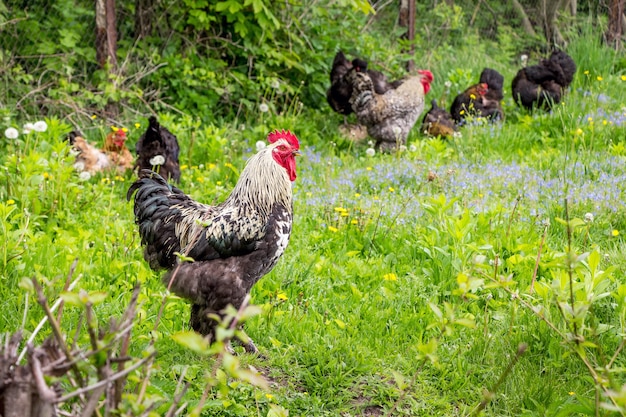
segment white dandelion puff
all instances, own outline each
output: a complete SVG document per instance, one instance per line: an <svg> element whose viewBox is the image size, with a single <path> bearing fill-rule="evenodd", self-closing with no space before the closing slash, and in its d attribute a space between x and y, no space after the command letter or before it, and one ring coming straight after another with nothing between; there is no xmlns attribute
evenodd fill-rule
<svg viewBox="0 0 626 417"><path fill-rule="evenodd" d="M259 111L263 113L264 113L269 111L269 106L265 103L261 103L259 106Z"/></svg>
<svg viewBox="0 0 626 417"><path fill-rule="evenodd" d="M79 174L79 179L82 181L87 181L91 179L91 175L88 171L84 171Z"/></svg>
<svg viewBox="0 0 626 417"><path fill-rule="evenodd" d="M399 137L401 132L401 128L398 126L394 126L392 129L393 132L396 137Z"/></svg>
<svg viewBox="0 0 626 417"><path fill-rule="evenodd" d="M280 82L276 79L272 81L271 86L273 89L277 89L280 88Z"/></svg>
<svg viewBox="0 0 626 417"><path fill-rule="evenodd" d="M41 120L42 121L38 121L33 124L33 130L35 130L37 132L45 132L47 129L47 124L45 121Z"/></svg>
<svg viewBox="0 0 626 417"><path fill-rule="evenodd" d="M416 152L417 150L417 146L415 144L411 144L409 147L410 152Z"/></svg>
<svg viewBox="0 0 626 417"><path fill-rule="evenodd" d="M26 134L30 134L34 129L34 124L32 123L25 123L23 127L23 133Z"/></svg>
<svg viewBox="0 0 626 417"><path fill-rule="evenodd" d="M164 164L165 163L165 159L163 155L156 155L149 160L149 163L153 166L159 166Z"/></svg>
<svg viewBox="0 0 626 417"><path fill-rule="evenodd" d="M256 144L256 148L257 152L262 150L263 149L267 146L265 142L263 141L257 141Z"/></svg>
<svg viewBox="0 0 626 417"><path fill-rule="evenodd" d="M445 89L450 89L452 85L452 82L448 80L444 83L444 86L447 88Z"/></svg>
<svg viewBox="0 0 626 417"><path fill-rule="evenodd" d="M376 153L375 149L370 147L366 151L366 155L369 157L373 157Z"/></svg>
<svg viewBox="0 0 626 417"><path fill-rule="evenodd" d="M594 221L594 214L589 212L584 215L584 220L586 223L590 223Z"/></svg>
<svg viewBox="0 0 626 417"><path fill-rule="evenodd" d="M457 131L453 133L453 138L458 139L462 138L462 133Z"/></svg>
<svg viewBox="0 0 626 417"><path fill-rule="evenodd" d="M73 166L76 171L84 171L85 167L85 165L83 161L76 161Z"/></svg>
<svg viewBox="0 0 626 417"><path fill-rule="evenodd" d="M10 127L6 129L4 133L6 138L11 139L16 139L19 135L19 133L17 129L12 127Z"/></svg>

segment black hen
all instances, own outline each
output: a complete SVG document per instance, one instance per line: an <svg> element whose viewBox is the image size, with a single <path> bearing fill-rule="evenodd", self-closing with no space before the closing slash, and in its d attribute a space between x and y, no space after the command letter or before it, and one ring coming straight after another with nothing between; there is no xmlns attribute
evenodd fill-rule
<svg viewBox="0 0 626 417"><path fill-rule="evenodd" d="M179 183L180 178L179 155L179 145L176 137L167 129L161 126L155 116L149 117L149 125L146 131L140 138L136 145L136 150L138 157L135 165L139 170L146 169L150 170L155 169L162 177Z"/></svg>
<svg viewBox="0 0 626 417"><path fill-rule="evenodd" d="M378 94L383 94L388 91L396 88L403 83L401 79L390 83L385 75L378 71L368 69L368 64L364 59L355 58L352 62L348 61L343 52L339 51L335 56L330 74L330 79L331 85L327 92L327 100L332 109L339 114L347 115L351 114L353 110L349 102L352 92L352 86L345 78L346 74L353 69L358 72L366 72L372 81L374 87L374 91Z"/></svg>
<svg viewBox="0 0 626 417"><path fill-rule="evenodd" d="M431 108L425 115L422 122L421 131L429 136L445 138L453 136L454 132L458 129L450 113L444 109L438 106L436 100L431 100Z"/></svg>
<svg viewBox="0 0 626 417"><path fill-rule="evenodd" d="M539 108L548 109L554 105L559 103L565 90L572 82L576 69L576 65L572 58L563 51L554 51L548 59L543 59L536 65L520 69L512 82L512 92L514 100L517 104L530 109L535 107Z"/></svg>
<svg viewBox="0 0 626 417"><path fill-rule="evenodd" d="M484 68L480 76L479 83L469 87L455 98L451 107L451 115L457 123L462 124L467 116L483 117L492 120L500 120L504 118L504 114L500 102L503 97L503 85L504 77L498 72L490 68Z"/></svg>

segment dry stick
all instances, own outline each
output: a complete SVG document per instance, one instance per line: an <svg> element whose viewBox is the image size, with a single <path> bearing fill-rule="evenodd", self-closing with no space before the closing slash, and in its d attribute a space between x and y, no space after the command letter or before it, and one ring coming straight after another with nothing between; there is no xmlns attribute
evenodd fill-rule
<svg viewBox="0 0 626 417"><path fill-rule="evenodd" d="M136 308L140 290L140 284L137 282L134 287L133 293L129 305L124 314L121 321L120 327L128 322L132 325L132 320L136 313ZM114 403L116 407L120 404L125 383L125 379L121 379L116 380L114 391ZM122 340L122 345L119 353L119 357L123 357L127 356L128 350L129 348L131 332L129 331ZM120 372L124 370L125 366L125 362L121 362L118 366L117 371ZM128 326L130 330L132 326Z"/></svg>
<svg viewBox="0 0 626 417"><path fill-rule="evenodd" d="M49 321L56 339L63 350L65 355L71 362L74 358L64 339L59 325L56 321L46 299L41 286L35 277L31 278L37 294L38 302L44 310ZM80 386L84 386L84 381L76 363L72 363L71 368Z"/></svg>
<svg viewBox="0 0 626 417"><path fill-rule="evenodd" d="M479 415L481 411L483 411L492 399L500 385L504 382L505 379L511 371L521 356L527 349L528 345L525 343L521 343L518 347L517 353L511 360L492 389L485 393L484 398L471 415Z"/></svg>
<svg viewBox="0 0 626 417"><path fill-rule="evenodd" d="M529 293L532 294L534 289L534 284L536 280L538 272L538 269L542 251L542 248L544 244L546 238L548 226L546 225L544 229L537 255L531 282Z"/></svg>
<svg viewBox="0 0 626 417"><path fill-rule="evenodd" d="M184 385L181 390L181 386L184 380L188 368L189 367L185 366L182 372L177 385L175 392L179 392L175 396L173 401L165 416L166 417L171 417L175 415L178 411L177 407L188 388L191 382L188 381L184 382Z"/></svg>
<svg viewBox="0 0 626 417"><path fill-rule="evenodd" d="M75 258L71 266L62 291L65 292L69 290L70 283L78 263L79 257ZM59 323L61 321L62 313L63 313L64 301L60 298L61 302L57 314L56 318Z"/></svg>
<svg viewBox="0 0 626 417"><path fill-rule="evenodd" d="M611 368L614 362L617 358L619 354L624 347L626 343L626 339L622 339L622 340L618 348L612 357L607 367L607 368Z"/></svg>
<svg viewBox="0 0 626 417"><path fill-rule="evenodd" d="M44 326L48 319L47 316L42 319L33 332L26 343L32 343L40 330ZM62 299L58 299L51 308L51 312L55 311L62 303ZM79 281L81 277L80 276L68 286L68 291L71 291ZM26 354L26 348L24 348L20 354L17 361L19 363L23 359Z"/></svg>
<svg viewBox="0 0 626 417"><path fill-rule="evenodd" d="M108 377L104 380L99 381L92 385L85 387L79 389L65 395L57 400L57 404L58 403L64 402L79 395L92 391L108 384L122 377L139 368L155 356L155 352L151 352L149 356L141 360L130 367L121 372L119 372Z"/></svg>

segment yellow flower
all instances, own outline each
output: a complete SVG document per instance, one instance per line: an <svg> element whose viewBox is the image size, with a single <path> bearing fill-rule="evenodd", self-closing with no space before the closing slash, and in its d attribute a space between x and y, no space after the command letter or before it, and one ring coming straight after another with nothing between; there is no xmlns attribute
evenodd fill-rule
<svg viewBox="0 0 626 417"><path fill-rule="evenodd" d="M358 198L362 195L359 193L355 193L354 197L355 195L355 198Z"/></svg>
<svg viewBox="0 0 626 417"><path fill-rule="evenodd" d="M222 185L222 181L218 181L217 180L216 185L221 186Z"/></svg>
<svg viewBox="0 0 626 417"><path fill-rule="evenodd" d="M462 110L458 113L461 115L465 114L465 110Z"/></svg>
<svg viewBox="0 0 626 417"><path fill-rule="evenodd" d="M196 177L196 181L200 183L202 183L206 180L204 178L199 176L200 177ZM217 185L220 185L220 182L218 182Z"/></svg>
<svg viewBox="0 0 626 417"><path fill-rule="evenodd" d="M366 167L367 172L368 171L371 171L373 169L370 167Z"/></svg>
<svg viewBox="0 0 626 417"><path fill-rule="evenodd" d="M188 168L188 165L184 164L179 167L181 168L179 169L184 170Z"/></svg>
<svg viewBox="0 0 626 417"><path fill-rule="evenodd" d="M94 115L91 116L91 119L94 120L98 117L94 114Z"/></svg>
<svg viewBox="0 0 626 417"><path fill-rule="evenodd" d="M476 98L477 97L473 94L470 94L470 99L475 100Z"/></svg>
<svg viewBox="0 0 626 417"><path fill-rule="evenodd" d="M225 163L225 165L224 163L225 167L231 168L235 167L230 163Z"/></svg>
<svg viewBox="0 0 626 417"><path fill-rule="evenodd" d="M387 189L391 192L394 192L396 190L392 187L390 187Z"/></svg>
<svg viewBox="0 0 626 417"><path fill-rule="evenodd" d="M603 120L602 123L602 124L606 126L608 123L608 121L607 120Z"/></svg>
<svg viewBox="0 0 626 417"><path fill-rule="evenodd" d="M116 127L114 127L116 126L111 126L112 131L116 132L120 129Z"/></svg>
<svg viewBox="0 0 626 417"><path fill-rule="evenodd" d="M281 300L282 301L286 301L288 299L287 295L283 292L279 292L277 295L277 299Z"/></svg>
<svg viewBox="0 0 626 417"><path fill-rule="evenodd" d="M386 281L397 281L397 275L394 273L388 273L384 275L383 278Z"/></svg>
<svg viewBox="0 0 626 417"><path fill-rule="evenodd" d="M335 206L334 211L339 212L345 212L348 211L344 208L342 207L336 207Z"/></svg>
<svg viewBox="0 0 626 417"><path fill-rule="evenodd" d="M9 205L13 205L15 204L15 200L11 199L7 200L6 204Z"/></svg>
<svg viewBox="0 0 626 417"><path fill-rule="evenodd" d="M622 75L621 78L622 81L626 81L626 75Z"/></svg>
<svg viewBox="0 0 626 417"><path fill-rule="evenodd" d="M584 73L585 75L589 75L590 71L589 73L589 70L585 70Z"/></svg>
<svg viewBox="0 0 626 417"><path fill-rule="evenodd" d="M338 229L332 226L328 226L328 230L334 233L338 232Z"/></svg>
<svg viewBox="0 0 626 417"><path fill-rule="evenodd" d="M124 177L117 175L114 178L114 180L119 181L124 181L125 179Z"/></svg>
<svg viewBox="0 0 626 417"><path fill-rule="evenodd" d="M142 125L140 123L135 123L135 128L137 129Z"/></svg>
<svg viewBox="0 0 626 417"><path fill-rule="evenodd" d="M347 217L349 216L349 212L348 211L344 211L339 214L343 217Z"/></svg>
<svg viewBox="0 0 626 417"><path fill-rule="evenodd" d="M613 229L611 234L612 234L613 237L617 237L620 234L618 230L617 229Z"/></svg>
<svg viewBox="0 0 626 417"><path fill-rule="evenodd" d="M603 79L603 77L601 76L597 76L597 80L600 81L604 80Z"/></svg>
<svg viewBox="0 0 626 417"><path fill-rule="evenodd" d="M48 172L44 172L43 175L44 179L49 179L50 177L49 173Z"/></svg>
<svg viewBox="0 0 626 417"><path fill-rule="evenodd" d="M592 117L588 117L588 119L587 119L589 123L593 123L593 118Z"/></svg>
<svg viewBox="0 0 626 417"><path fill-rule="evenodd" d="M121 129L121 130L126 133L128 132L128 129L124 127Z"/></svg>
<svg viewBox="0 0 626 417"><path fill-rule="evenodd" d="M567 393L571 396L575 395L575 392L571 391Z"/></svg>
<svg viewBox="0 0 626 417"><path fill-rule="evenodd" d="M583 130L580 128L578 128L575 133L577 134L575 135L581 135L583 134Z"/></svg>
<svg viewBox="0 0 626 417"><path fill-rule="evenodd" d="M356 219L352 219L351 222L352 225L358 225L358 220Z"/></svg>
<svg viewBox="0 0 626 417"><path fill-rule="evenodd" d="M267 393L266 392L265 397L270 400L274 398L275 397L271 394Z"/></svg>

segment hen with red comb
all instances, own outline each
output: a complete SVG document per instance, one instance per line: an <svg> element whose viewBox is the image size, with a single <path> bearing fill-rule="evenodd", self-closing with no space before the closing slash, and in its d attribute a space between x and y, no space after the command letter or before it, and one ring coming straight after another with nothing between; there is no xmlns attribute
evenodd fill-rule
<svg viewBox="0 0 626 417"><path fill-rule="evenodd" d="M214 206L197 202L177 188L167 183L160 175L148 170L141 171L139 180L132 184L126 196L130 200L134 196L134 213L144 251L144 258L153 270L166 269L162 281L173 292L191 302L190 326L201 334L214 339L215 322L212 315L221 317L228 304L239 309L255 283L273 269L287 247L291 233L293 216L292 183L296 178L295 156L299 154L299 141L291 131L277 130L267 135L269 145L250 158L231 194L221 203ZM257 348L250 339L240 340L247 352L258 352ZM182 259L177 253L185 255Z"/></svg>

